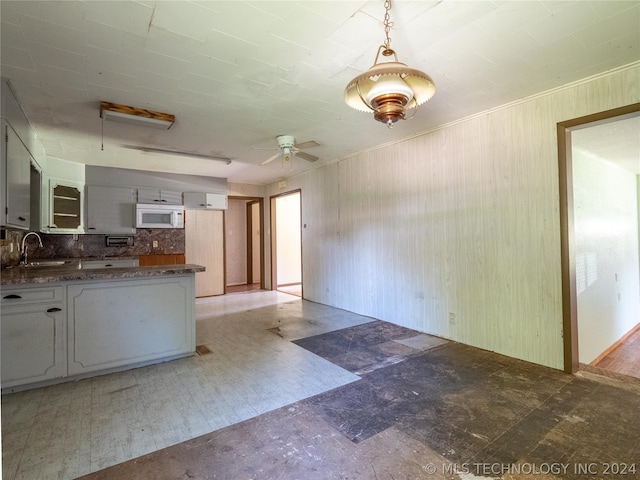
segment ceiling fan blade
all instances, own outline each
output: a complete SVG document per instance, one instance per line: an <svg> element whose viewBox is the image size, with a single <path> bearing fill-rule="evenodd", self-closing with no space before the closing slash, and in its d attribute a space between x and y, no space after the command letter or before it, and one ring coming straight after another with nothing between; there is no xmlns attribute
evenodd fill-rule
<svg viewBox="0 0 640 480"><path fill-rule="evenodd" d="M314 156L304 152L298 151L297 152L296 150L295 155L310 162L314 162L318 160L318 157Z"/></svg>
<svg viewBox="0 0 640 480"><path fill-rule="evenodd" d="M279 153L277 153L272 156L268 158L268 159L261 163L261 166L267 165L269 163L273 161L278 158L281 154Z"/></svg>
<svg viewBox="0 0 640 480"><path fill-rule="evenodd" d="M312 140L298 144L294 145L297 147L295 148L303 149L315 147L320 145L319 143L313 140Z"/></svg>

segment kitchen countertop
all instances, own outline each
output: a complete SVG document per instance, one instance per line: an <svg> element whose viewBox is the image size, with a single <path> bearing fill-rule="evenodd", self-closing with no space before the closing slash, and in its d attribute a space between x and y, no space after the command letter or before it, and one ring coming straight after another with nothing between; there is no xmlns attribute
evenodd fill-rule
<svg viewBox="0 0 640 480"><path fill-rule="evenodd" d="M114 279L139 278L166 275L180 275L206 271L205 267L193 264L179 264L150 266L118 267L83 269L72 263L58 266L19 266L3 269L0 275L0 285L4 286L13 285L43 284L68 281L107 280Z"/></svg>

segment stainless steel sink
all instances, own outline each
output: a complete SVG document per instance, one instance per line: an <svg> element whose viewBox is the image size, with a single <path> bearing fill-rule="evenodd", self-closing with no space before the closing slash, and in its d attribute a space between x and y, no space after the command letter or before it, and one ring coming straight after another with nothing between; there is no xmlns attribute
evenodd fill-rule
<svg viewBox="0 0 640 480"><path fill-rule="evenodd" d="M14 265L3 267L7 269L23 268L30 269L43 268L60 267L67 266L73 268L78 268L78 262L73 260L55 259L49 260L37 260L24 264Z"/></svg>
<svg viewBox="0 0 640 480"><path fill-rule="evenodd" d="M2 268L13 269L17 268L24 269L30 269L60 267L67 269L104 269L113 268L138 267L139 263L137 258L108 258L97 260L91 260L75 258L67 259L43 259L31 261L24 265L13 265Z"/></svg>

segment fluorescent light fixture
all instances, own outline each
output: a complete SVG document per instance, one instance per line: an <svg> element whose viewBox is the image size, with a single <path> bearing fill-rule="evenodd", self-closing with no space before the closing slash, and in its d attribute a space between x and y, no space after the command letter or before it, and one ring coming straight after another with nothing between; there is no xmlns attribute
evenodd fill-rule
<svg viewBox="0 0 640 480"><path fill-rule="evenodd" d="M217 161L222 162L228 165L232 163L231 159L227 157L210 155L201 154L197 153L156 148L131 145L123 145L123 147L131 149L138 150L144 153L151 154L158 154L180 156Z"/></svg>
<svg viewBox="0 0 640 480"><path fill-rule="evenodd" d="M171 114L113 103L100 101L100 117L107 120L114 121L155 128L168 129L175 123L175 116Z"/></svg>

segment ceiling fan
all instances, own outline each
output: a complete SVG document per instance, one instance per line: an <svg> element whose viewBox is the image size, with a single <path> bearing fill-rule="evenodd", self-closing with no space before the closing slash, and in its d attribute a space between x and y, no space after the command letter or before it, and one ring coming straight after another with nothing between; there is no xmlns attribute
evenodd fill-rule
<svg viewBox="0 0 640 480"><path fill-rule="evenodd" d="M319 158L302 151L300 149L310 148L320 146L317 142L312 140L298 144L296 144L294 135L280 135L276 137L278 147L273 147L269 149L273 149L278 148L281 152L275 154L260 164L262 165L266 165L276 159L282 154L283 161L290 161L294 155L311 162L315 162Z"/></svg>

